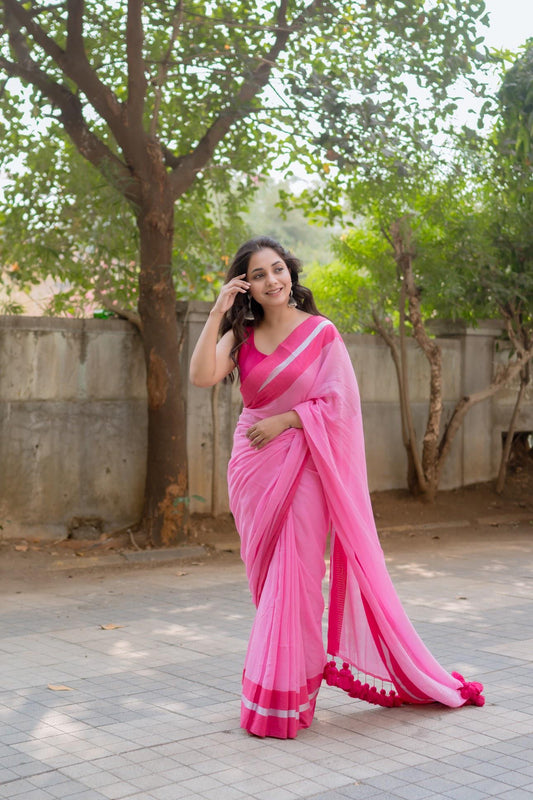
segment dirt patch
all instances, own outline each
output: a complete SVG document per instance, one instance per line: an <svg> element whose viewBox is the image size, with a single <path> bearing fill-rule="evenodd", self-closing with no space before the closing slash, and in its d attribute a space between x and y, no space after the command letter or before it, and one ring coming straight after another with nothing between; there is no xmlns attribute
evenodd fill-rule
<svg viewBox="0 0 533 800"><path fill-rule="evenodd" d="M412 496L405 490L397 490L385 492L376 492L371 496L378 529L411 524L416 525L436 523L446 524L458 520L466 520L473 523L482 518L515 515L523 516L529 512L533 513L533 459L530 464L516 469L509 477L503 495L496 495L493 482L474 484L463 488L439 492L433 504L429 504Z"/></svg>
<svg viewBox="0 0 533 800"><path fill-rule="evenodd" d="M494 483L482 483L455 490L439 492L434 503L430 504L411 496L407 491L401 490L373 493L372 499L378 530L385 535L412 536L414 531L428 531L432 538L473 535L482 528L488 531L509 525L516 521L527 525L529 520L533 521L533 458L528 463L518 466L509 477L504 493L500 497L494 493ZM17 581L22 589L28 588L36 581L44 580L46 574L57 579L60 574L69 577L104 566L110 569L147 567L149 563L133 566L120 557L124 553L144 550L148 543L139 536L126 530L101 535L97 541L68 539L56 542L32 540L0 540L0 583ZM188 538L184 545L204 545L207 559L218 559L222 563L239 559L240 541L230 514L217 517L195 514L190 520ZM63 570L53 572L59 562Z"/></svg>
<svg viewBox="0 0 533 800"><path fill-rule="evenodd" d="M533 458L529 462L515 468L508 480L503 495L497 495L494 490L494 482L480 483L457 489L439 492L434 503L430 504L409 494L408 490L395 490L372 493L372 501L378 531L427 525L433 527L452 527L454 522L467 522L474 526L481 520L490 526L493 517L495 526L505 519L525 519L530 513L533 519ZM214 518L206 515L195 515L191 521L191 539L195 542L229 551L238 549L239 543L232 517L228 515Z"/></svg>

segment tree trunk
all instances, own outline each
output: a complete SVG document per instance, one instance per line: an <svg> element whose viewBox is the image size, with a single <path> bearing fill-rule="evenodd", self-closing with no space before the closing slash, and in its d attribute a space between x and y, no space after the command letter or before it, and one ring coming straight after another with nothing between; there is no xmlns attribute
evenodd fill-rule
<svg viewBox="0 0 533 800"><path fill-rule="evenodd" d="M419 485L425 499L430 502L434 501L438 485L438 449L442 408L442 360L440 348L427 334L422 317L419 290L415 283L412 263L414 255L411 239L412 233L408 220L404 218L391 225L391 235L395 250L396 259L403 278L403 285L409 307L409 320L412 326L414 338L424 353L430 367L430 392L427 422L423 441L422 458L422 474L419 478Z"/></svg>
<svg viewBox="0 0 533 800"><path fill-rule="evenodd" d="M417 496L426 490L426 485L422 462L419 455L418 444L411 409L409 389L409 374L407 356L407 340L405 327L406 281L402 278L401 285L399 315L400 361L400 394L403 401L403 411L408 432L407 451L407 484L409 491L412 495Z"/></svg>
<svg viewBox="0 0 533 800"><path fill-rule="evenodd" d="M378 313L373 310L372 315L374 322L374 329L381 337L388 347L392 358L396 373L399 393L401 418L402 441L406 452L407 462L407 485L411 494L416 495L419 491L419 477L417 469L420 465L420 459L414 460L418 454L410 406L408 398L408 371L403 372L398 346L393 332L389 332L379 317ZM414 447L411 445L414 440Z"/></svg>
<svg viewBox="0 0 533 800"><path fill-rule="evenodd" d="M141 271L139 282L139 308L147 373L148 416L147 470L141 527L154 546L167 546L183 539L187 517L187 478L185 410L182 392L175 290L171 274L174 205L170 193L165 193L164 180L159 182L163 190L155 194L137 216L140 235Z"/></svg>
<svg viewBox="0 0 533 800"><path fill-rule="evenodd" d="M427 426L423 441L422 464L426 481L425 498L429 502L434 502L439 483L438 462L438 450L440 430L440 423L442 415L442 360L440 348L436 344L425 351L430 365L430 395Z"/></svg>
<svg viewBox="0 0 533 800"><path fill-rule="evenodd" d="M418 450L418 445L412 417L409 396L409 378L407 364L405 323L406 319L406 300L409 308L409 318L415 338L424 351L428 355L421 337L420 326L426 339L420 312L420 305L412 270L412 233L407 216L394 221L390 228L390 236L387 237L393 248L398 270L398 278L401 284L399 315L401 382L403 386L404 398L409 435L408 466L407 480L410 492L415 495L423 494L425 499L434 499L433 475L431 470L427 471L427 442L428 426L424 437L423 456L421 460ZM430 420L432 406L430 401Z"/></svg>
<svg viewBox="0 0 533 800"><path fill-rule="evenodd" d="M510 422L505 443L502 454L499 471L495 487L496 493L501 494L504 488L509 460L510 457L516 424L520 408L526 388L529 382L529 365L528 363L520 373L520 385Z"/></svg>

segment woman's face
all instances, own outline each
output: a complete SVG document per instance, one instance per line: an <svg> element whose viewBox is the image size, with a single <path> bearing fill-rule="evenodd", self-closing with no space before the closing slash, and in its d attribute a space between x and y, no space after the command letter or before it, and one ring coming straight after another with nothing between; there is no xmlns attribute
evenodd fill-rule
<svg viewBox="0 0 533 800"><path fill-rule="evenodd" d="M253 299L264 307L276 307L288 303L292 282L290 272L286 264L276 251L270 248L264 248L250 257L246 278L250 283L250 293Z"/></svg>

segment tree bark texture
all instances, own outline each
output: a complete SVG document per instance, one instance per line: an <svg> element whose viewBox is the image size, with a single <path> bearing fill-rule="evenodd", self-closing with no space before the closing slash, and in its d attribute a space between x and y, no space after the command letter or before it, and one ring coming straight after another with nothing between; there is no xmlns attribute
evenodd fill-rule
<svg viewBox="0 0 533 800"><path fill-rule="evenodd" d="M173 200L165 184L164 175L153 172L153 186L149 187L149 197L139 213L138 220L140 235L141 267L139 286L139 310L147 374L148 422L147 474L141 526L154 546L165 546L177 541L183 536L187 515L187 461L185 427L185 412L181 382L179 337L175 293L170 269L173 238Z"/></svg>
<svg viewBox="0 0 533 800"><path fill-rule="evenodd" d="M400 338L400 348L399 348L394 333L387 330L376 311L372 312L375 331L379 334L388 347L394 364L398 385L400 405L402 440L406 452L407 462L407 485L410 493L416 495L419 491L419 475L421 471L421 466L416 443L416 439L409 400L408 391L408 377L407 372L404 368L406 364L405 347L405 342ZM403 347L402 355L400 356L401 347Z"/></svg>
<svg viewBox="0 0 533 800"><path fill-rule="evenodd" d="M503 448L498 475L495 488L497 493L501 494L504 488L507 472L518 416L523 399L530 377L530 365L529 363L521 370L520 377L520 385L511 417L504 447Z"/></svg>
<svg viewBox="0 0 533 800"><path fill-rule="evenodd" d="M406 299L409 313L408 318L413 330L413 336L424 353L430 367L430 386L428 415L423 442L421 461L419 454L413 425L411 420L412 435L411 445L419 490L426 500L433 503L438 485L438 474L437 467L440 426L442 414L442 357L440 348L427 334L422 317L419 292L414 280L412 234L408 219L403 218L394 222L391 228L391 239L402 285L400 304L400 334L403 330L403 344L405 345L404 317ZM407 393L408 376L405 352L403 352L402 365L403 378Z"/></svg>

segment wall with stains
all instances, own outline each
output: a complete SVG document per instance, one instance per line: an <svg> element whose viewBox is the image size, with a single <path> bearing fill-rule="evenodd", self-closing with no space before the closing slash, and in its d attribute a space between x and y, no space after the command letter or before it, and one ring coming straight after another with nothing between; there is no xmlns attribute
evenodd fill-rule
<svg viewBox="0 0 533 800"><path fill-rule="evenodd" d="M145 370L141 342L137 330L125 321L9 317L0 318L0 537L64 538L73 530L107 531L134 523L141 511L145 472L146 416ZM226 383L208 390L191 386L187 380L188 362L211 305L198 301L178 305L182 347L180 368L186 393L186 417L189 464L190 511L200 513L228 513L226 470L234 429L241 407L238 384ZM349 334L344 337L357 374L361 394L370 487L372 491L405 487L406 460L401 435L396 377L388 348L375 336ZM496 477L503 435L512 412L517 386L506 389L471 410L454 443L444 471L441 488L447 489ZM444 420L459 397L483 387L507 353L495 344L500 329L492 322L472 331L459 324L438 324L435 329L443 352ZM414 342L407 343L411 377L411 401L417 433L422 439L428 402L428 365ZM533 397L530 389L520 414L518 430L533 431Z"/></svg>
<svg viewBox="0 0 533 800"><path fill-rule="evenodd" d="M94 320L17 317L0 317L0 522L2 535L44 538L65 538L74 525L108 530L133 522L140 513L143 495L146 424L145 373L140 338L131 324L116 320Z"/></svg>

